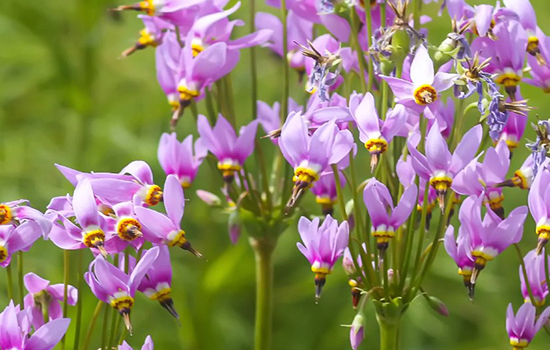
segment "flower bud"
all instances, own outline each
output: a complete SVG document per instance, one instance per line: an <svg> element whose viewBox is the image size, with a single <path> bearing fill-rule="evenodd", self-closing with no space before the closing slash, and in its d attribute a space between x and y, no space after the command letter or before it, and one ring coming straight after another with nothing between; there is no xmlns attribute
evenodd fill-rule
<svg viewBox="0 0 550 350"><path fill-rule="evenodd" d="M353 231L355 225L354 210L354 204L353 200L350 200L346 203L345 210L348 217L348 222L350 232L351 231Z"/></svg>
<svg viewBox="0 0 550 350"><path fill-rule="evenodd" d="M199 198L208 205L213 207L217 206L221 206L221 200L219 197L212 193L207 191L201 190L197 190L196 193Z"/></svg>
<svg viewBox="0 0 550 350"><path fill-rule="evenodd" d="M361 310L354 318L351 326L350 333L350 341L352 349L356 350L364 339L364 333L365 319Z"/></svg>
<svg viewBox="0 0 550 350"><path fill-rule="evenodd" d="M431 308L439 314L447 317L449 314L448 310L445 304L439 299L437 297L425 295L425 298Z"/></svg>
<svg viewBox="0 0 550 350"><path fill-rule="evenodd" d="M408 54L410 50L410 37L408 33L403 29L401 29L396 31L392 38L391 44L392 46L392 59L398 64L402 64L402 63Z"/></svg>
<svg viewBox="0 0 550 350"><path fill-rule="evenodd" d="M237 242L241 234L241 222L237 210L233 210L229 215L228 224L228 229L231 242L235 245Z"/></svg>

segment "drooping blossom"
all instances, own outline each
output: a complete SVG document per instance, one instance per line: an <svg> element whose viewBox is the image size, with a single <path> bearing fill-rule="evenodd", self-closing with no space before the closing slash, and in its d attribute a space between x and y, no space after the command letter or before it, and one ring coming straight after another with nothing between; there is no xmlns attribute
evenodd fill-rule
<svg viewBox="0 0 550 350"><path fill-rule="evenodd" d="M519 308L517 313L514 316L514 311L511 303L507 307L506 322L506 327L510 340L510 345L513 346L514 350L520 350L526 348L533 339L536 334L544 325L547 322L550 315L550 307L546 308L537 318L536 313L537 315L536 307L529 303L525 303Z"/></svg>
<svg viewBox="0 0 550 350"><path fill-rule="evenodd" d="M473 158L481 142L482 130L481 125L477 125L464 134L463 138L457 146L453 154L450 153L448 146L446 142L439 131L439 127L436 120L428 133L425 145L426 155L422 155L409 141L409 150L413 160L412 164L417 174L427 180L437 193L440 207L444 207L444 199L448 189L452 186L453 180L457 173L465 167Z"/></svg>
<svg viewBox="0 0 550 350"><path fill-rule="evenodd" d="M505 141L500 141L496 147L489 148L485 153L483 162L478 162L478 157L473 160L461 171L455 177L452 187L454 191L462 195L468 195L483 196L483 204L488 204L493 211L502 218L504 218L504 209L502 205L504 198L501 187L497 185L505 181L510 164L510 153Z"/></svg>
<svg viewBox="0 0 550 350"><path fill-rule="evenodd" d="M185 201L183 190L179 181L175 176L169 175L166 180L165 187L164 205L166 210L167 216L151 209L136 206L135 210L139 220L148 230L145 231L147 240L156 245L164 244L170 247L179 247L190 252L198 257L202 256L199 252L194 249L186 237L186 232L181 229L181 221L184 213Z"/></svg>
<svg viewBox="0 0 550 350"><path fill-rule="evenodd" d="M538 172L533 183L528 196L529 209L536 224L536 233L538 237L537 249L536 250L537 254L541 254L543 248L550 239L550 192L547 190L550 186L550 170L545 169Z"/></svg>
<svg viewBox="0 0 550 350"><path fill-rule="evenodd" d="M352 103L350 100L350 107L352 116L359 130L360 141L364 143L365 147L369 152L371 156L371 172L376 167L379 157L388 149L388 145L396 134L402 129L407 118L407 113L404 106L399 104L393 109L388 112L383 122L378 116L373 95L369 91L353 111L351 107Z"/></svg>
<svg viewBox="0 0 550 350"><path fill-rule="evenodd" d="M332 215L334 210L334 206L337 202L337 187L333 171L327 171L320 175L319 180L315 182L311 188L311 192L316 196L316 203L321 205L323 215ZM346 184L345 178L339 171L338 173L340 184L343 188Z"/></svg>
<svg viewBox="0 0 550 350"><path fill-rule="evenodd" d="M545 299L549 292L546 278L545 257L545 249L543 249L542 254L536 254L536 250L530 251L524 258L524 262L527 274L527 281L520 265L519 269L519 273L521 284L521 292L526 303L531 301L526 281L529 285L535 302L535 306L541 306L545 304ZM550 261L547 266L550 270Z"/></svg>
<svg viewBox="0 0 550 350"><path fill-rule="evenodd" d="M359 349L358 348L366 336L364 334L365 322L365 318L361 310L354 318L350 330L350 343L353 350Z"/></svg>
<svg viewBox="0 0 550 350"><path fill-rule="evenodd" d="M499 140L504 140L509 148L510 152L513 152L518 147L523 136L528 119L527 115L510 112L505 125L500 136Z"/></svg>
<svg viewBox="0 0 550 350"><path fill-rule="evenodd" d="M51 222L39 211L31 207L28 200L22 199L8 202L0 203L0 225L17 225L24 222L32 221L39 225L41 233L44 237L47 237L51 228Z"/></svg>
<svg viewBox="0 0 550 350"><path fill-rule="evenodd" d="M469 293L471 290L471 284L470 280L476 262L471 254L471 245L469 232L465 226L460 226L459 229L458 236L455 240L454 230L454 226L449 226L445 234L444 241L445 248L448 254L455 262L458 268L458 274L463 276L463 282ZM473 204L471 202L461 204L467 206Z"/></svg>
<svg viewBox="0 0 550 350"><path fill-rule="evenodd" d="M69 326L71 320L68 318L61 318L48 322L32 332L31 329L32 324L31 320L33 316L28 313L28 309L21 310L19 305L15 307L12 300L0 315L0 348L12 350L52 350L58 343L65 334Z"/></svg>
<svg viewBox="0 0 550 350"><path fill-rule="evenodd" d="M118 311L123 318L127 329L131 334L132 328L130 321L130 315L134 302L135 294L140 283L159 254L159 248L155 247L146 252L129 275L106 260L99 254L90 265L88 272L84 273L84 278L95 296Z"/></svg>
<svg viewBox="0 0 550 350"><path fill-rule="evenodd" d="M327 215L319 227L319 218L316 218L311 221L305 217L301 217L298 224L298 230L303 243L297 243L297 246L301 253L307 258L311 265L311 269L315 274L316 298L320 297L322 289L326 282L326 276L331 273L334 265L339 258L343 255L344 251L348 244L349 234L349 227L347 221L343 221L339 226L337 220L333 219L331 215Z"/></svg>
<svg viewBox="0 0 550 350"><path fill-rule="evenodd" d="M525 160L520 169L516 170L511 178L505 180L495 185L501 187L517 187L521 189L528 190L531 186L535 178L535 166L534 157L530 154ZM542 164L541 164L544 169L546 163L548 165L549 160L547 160Z"/></svg>
<svg viewBox="0 0 550 350"><path fill-rule="evenodd" d="M371 234L375 237L378 248L383 255L389 245L389 241L394 237L396 231L408 218L416 204L417 192L417 187L413 184L406 189L395 207L391 194L385 185L372 177L368 182L364 190L363 196L372 224Z"/></svg>
<svg viewBox="0 0 550 350"><path fill-rule="evenodd" d="M0 225L0 267L6 267L10 264L12 255L19 251L27 251L37 239L41 237L42 233L40 226L35 221L28 221L18 226L6 225Z"/></svg>
<svg viewBox="0 0 550 350"><path fill-rule="evenodd" d="M467 231L471 246L471 255L475 259L475 263L470 280L471 284L470 296L473 297L474 289L479 274L485 267L488 262L493 260L509 246L520 241L523 233L523 225L527 215L527 206L521 206L510 212L504 220L500 218L489 208L483 220L481 216L482 197L471 196L464 201L461 207L459 218L461 224Z"/></svg>
<svg viewBox="0 0 550 350"><path fill-rule="evenodd" d="M157 16L164 19L169 20L173 18L174 14L182 10L204 3L207 0L145 0L131 5L121 5L111 10L116 11L122 11L127 10L142 11L146 13L150 16Z"/></svg>
<svg viewBox="0 0 550 350"><path fill-rule="evenodd" d="M67 218L59 214L55 217L55 221L50 236L51 240L59 247L63 249L72 250L87 248L96 249L105 257L108 253L105 246L107 226L106 220L100 216L99 211L92 187L90 179L84 177L80 177L76 186L72 202L77 225Z"/></svg>
<svg viewBox="0 0 550 350"><path fill-rule="evenodd" d="M154 344L150 335L149 334L146 338L144 343L142 347L141 346L141 350L154 350ZM120 345L118 346L118 350L133 350L133 348L125 341Z"/></svg>
<svg viewBox="0 0 550 350"><path fill-rule="evenodd" d="M546 93L550 93L550 68L548 64L541 65L540 62L542 60L547 63L550 59L550 37L543 34L539 27L537 30L537 34L535 37L529 36L528 49L532 47L533 38L541 38L536 48L540 53L540 59L529 55L528 60L531 78L526 78L522 80L526 83L542 89Z"/></svg>
<svg viewBox="0 0 550 350"><path fill-rule="evenodd" d="M235 176L235 172L240 172L245 161L254 151L254 144L258 123L257 119L242 128L238 137L232 125L220 114L214 127L211 127L208 121L204 115L199 115L198 122L198 131L204 145L209 151L215 155L218 160L218 168L222 173L226 183L232 182Z"/></svg>
<svg viewBox="0 0 550 350"><path fill-rule="evenodd" d="M149 299L158 301L162 307L166 309L171 315L177 319L180 318L174 306L173 300L171 296L172 272L172 267L170 263L170 254L167 246L158 246L159 251L158 256L154 262L150 266L147 273L138 286L138 290L146 295Z"/></svg>
<svg viewBox="0 0 550 350"><path fill-rule="evenodd" d="M381 76L389 85L395 96L396 102L420 111L435 102L439 97L440 93L452 87L458 75L440 71L434 74L434 69L433 62L429 56L427 50L424 46L420 46L417 50L410 67L410 75L411 81L404 80L396 77Z"/></svg>
<svg viewBox="0 0 550 350"><path fill-rule="evenodd" d="M307 125L299 113L290 113L282 129L279 142L279 146L284 157L294 167L294 187L292 196L286 207L293 207L296 201L315 181L319 180L320 175L330 164L336 164L348 155L353 146L353 138L351 134L348 130L339 130L334 122L328 122L319 128L310 136Z"/></svg>
<svg viewBox="0 0 550 350"><path fill-rule="evenodd" d="M193 143L193 135L189 135L181 142L178 141L175 133L170 134L164 133L161 137L158 149L158 159L166 175L174 175L179 179L181 184L184 189L190 187L197 174L199 167L206 156L208 152L200 138Z"/></svg>
<svg viewBox="0 0 550 350"><path fill-rule="evenodd" d="M527 52L537 61L537 65L542 66L548 64L547 63L543 55L541 54L540 41L544 40L545 36L537 25L536 13L530 1L531 0L503 0L506 7L516 13L519 21L526 32L527 36Z"/></svg>
<svg viewBox="0 0 550 350"><path fill-rule="evenodd" d="M163 20L158 17L154 17L145 15L137 15L143 21L144 27L140 32L140 36L134 45L127 49L122 52L121 57L127 57L137 51L142 50L148 47L156 47L162 44L162 41L165 34L172 26L171 24Z"/></svg>
<svg viewBox="0 0 550 350"><path fill-rule="evenodd" d="M278 139L280 135L282 122L280 112L280 102L275 102L271 107L266 103L262 101L257 101L257 117L260 123L266 134L275 144L278 144ZM289 96L288 103L288 110L291 112L301 112L303 107L299 105Z"/></svg>
<svg viewBox="0 0 550 350"><path fill-rule="evenodd" d="M63 314L60 302L64 302L64 284L59 284L51 285L50 281L46 280L31 272L24 276L24 283L25 287L29 293L25 296L24 301L25 308L32 313L32 324L35 329L39 328L47 322L61 318ZM67 303L74 306L78 299L78 290L69 284L67 291ZM45 320L47 314L48 320Z"/></svg>

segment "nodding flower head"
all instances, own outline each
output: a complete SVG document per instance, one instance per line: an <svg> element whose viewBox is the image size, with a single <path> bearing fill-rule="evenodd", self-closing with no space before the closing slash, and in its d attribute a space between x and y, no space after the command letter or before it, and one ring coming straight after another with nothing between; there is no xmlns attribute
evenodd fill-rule
<svg viewBox="0 0 550 350"><path fill-rule="evenodd" d="M348 155L353 146L353 138L351 134L348 130L339 130L333 121L326 123L316 130L310 135L307 125L300 113L296 113L292 112L289 116L282 129L279 142L279 146L285 158L294 168L294 183L293 193L287 205L287 209L293 207L297 201L314 182L318 180L322 172L331 164L336 164Z"/></svg>
<svg viewBox="0 0 550 350"><path fill-rule="evenodd" d="M223 174L224 181L228 184L233 181L236 172L240 172L245 161L252 153L254 149L255 136L257 131L258 121L256 120L241 128L240 134L238 137L232 125L220 114L214 127L211 127L205 116L199 114L198 125L198 131L201 137L203 144L218 160L218 168Z"/></svg>
<svg viewBox="0 0 550 350"><path fill-rule="evenodd" d="M545 300L549 292L549 287L547 284L545 272L545 251L544 248L542 254L537 254L535 249L531 251L524 257L524 261L527 274L527 281L520 265L519 273L521 284L521 292L526 303L532 302L527 285L531 288L531 292L534 300L535 306L539 307L545 305ZM548 268L550 268L550 261L548 264Z"/></svg>
<svg viewBox="0 0 550 350"><path fill-rule="evenodd" d="M537 254L541 254L544 246L547 244L550 239L550 197L547 193L547 190L550 185L550 171L547 169L543 169L538 172L529 192L528 201L531 214L536 224L536 233L538 237Z"/></svg>
<svg viewBox="0 0 550 350"><path fill-rule="evenodd" d="M392 197L389 191L385 185L374 178L371 178L365 187L364 192L364 201L371 219L372 227L371 231L376 240L377 247L383 255L389 245L389 241L395 236L395 233L399 228L408 218L416 204L417 192L417 187L413 184L407 188L399 200L397 205L394 206Z"/></svg>
<svg viewBox="0 0 550 350"><path fill-rule="evenodd" d="M134 302L135 293L140 283L159 254L159 248L155 247L147 251L141 258L131 273L127 273L105 260L101 255L97 256L92 262L89 267L89 271L85 273L84 278L95 296L112 307L117 310L124 319L125 324L131 335L132 327L130 321L130 315Z"/></svg>
<svg viewBox="0 0 550 350"><path fill-rule="evenodd" d="M334 205L337 201L337 185L332 171L327 171L320 175L319 180L315 182L311 188L312 193L316 196L316 202L321 205L323 215L333 215ZM344 187L346 183L345 178L339 170L338 174L341 186Z"/></svg>
<svg viewBox="0 0 550 350"><path fill-rule="evenodd" d="M148 47L156 47L162 44L163 38L165 34L171 26L171 24L157 17L152 17L144 15L137 15L143 22L144 28L139 32L140 36L134 45L127 49L122 52L121 57L127 57L139 50L142 50Z"/></svg>
<svg viewBox="0 0 550 350"><path fill-rule="evenodd" d="M28 221L18 226L8 225L0 225L0 267L6 267L10 264L12 255L19 251L27 251L38 238L40 238L42 233L38 224L32 221Z"/></svg>
<svg viewBox="0 0 550 350"><path fill-rule="evenodd" d="M458 268L458 274L462 276L464 284L469 293L472 291L470 279L475 265L475 261L471 254L471 245L469 233L464 226L460 226L458 236L455 240L454 228L453 226L449 226L445 234L444 242L445 248L448 254L455 262Z"/></svg>
<svg viewBox="0 0 550 350"><path fill-rule="evenodd" d="M144 12L150 16L157 16L162 18L165 17L169 18L170 14L205 2L205 0L144 0L131 5L122 5L115 8L111 9L111 11L123 11L127 10L140 11Z"/></svg>
<svg viewBox="0 0 550 350"><path fill-rule="evenodd" d="M298 248L311 264L311 270L315 275L316 299L320 297L322 289L326 282L326 276L331 273L334 265L339 258L343 255L344 251L348 244L349 234L349 227L347 222L345 221L338 225L338 222L329 215L327 215L323 223L319 227L319 218L316 218L311 221L305 217L301 217L298 224L298 229L303 243L297 243Z"/></svg>
<svg viewBox="0 0 550 350"><path fill-rule="evenodd" d="M506 317L506 329L509 335L510 343L514 350L522 350L528 346L536 334L544 325L547 322L550 315L550 307L545 309L536 320L536 307L528 303L524 303L519 309L515 316L512 304L508 305Z"/></svg>

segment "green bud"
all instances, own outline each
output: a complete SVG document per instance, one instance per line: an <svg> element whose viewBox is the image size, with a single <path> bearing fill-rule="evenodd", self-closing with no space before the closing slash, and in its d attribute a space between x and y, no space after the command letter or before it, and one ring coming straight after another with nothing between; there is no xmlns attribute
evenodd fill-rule
<svg viewBox="0 0 550 350"><path fill-rule="evenodd" d="M382 58L380 61L380 70L382 74L387 75L389 76L391 73L395 68L395 62L387 60L388 59Z"/></svg>
<svg viewBox="0 0 550 350"><path fill-rule="evenodd" d="M400 29L393 35L391 43L392 47L392 59L398 64L404 61L410 50L410 38L408 33L404 29Z"/></svg>
<svg viewBox="0 0 550 350"><path fill-rule="evenodd" d="M449 314L448 310L445 304L439 299L437 297L431 296L424 294L424 296L429 306L435 311L441 315L446 316L446 318Z"/></svg>

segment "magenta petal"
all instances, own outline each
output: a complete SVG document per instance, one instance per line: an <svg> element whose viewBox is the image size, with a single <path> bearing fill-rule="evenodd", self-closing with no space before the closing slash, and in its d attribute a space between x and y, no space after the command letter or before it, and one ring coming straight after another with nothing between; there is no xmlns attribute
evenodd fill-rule
<svg viewBox="0 0 550 350"><path fill-rule="evenodd" d="M44 325L36 331L26 343L25 346L25 350L49 350L53 349L65 334L69 326L71 320L67 318L64 318L51 321Z"/></svg>
<svg viewBox="0 0 550 350"><path fill-rule="evenodd" d="M418 192L415 183L405 190L397 205L393 211L391 218L391 222L392 226L396 229L402 225L407 219L416 205Z"/></svg>
<svg viewBox="0 0 550 350"><path fill-rule="evenodd" d="M490 5L479 5L475 7L475 14L474 19L476 27L480 37L486 36L487 33L491 25L492 20L493 20L492 16L494 8Z"/></svg>
<svg viewBox="0 0 550 350"><path fill-rule="evenodd" d="M174 226L174 223L166 216L162 214L151 209L140 207L136 207L135 211L139 221L147 228L158 237L165 237L171 232L175 230L180 230L179 226Z"/></svg>
<svg viewBox="0 0 550 350"><path fill-rule="evenodd" d="M437 171L447 171L450 165L452 157L450 152L449 152L447 144L440 131L438 125L437 121L434 123L427 136L426 141L425 147L426 151L426 157L429 165L432 172Z"/></svg>
<svg viewBox="0 0 550 350"><path fill-rule="evenodd" d="M25 287L30 293L35 294L46 289L49 285L50 281L46 280L31 272L31 273L26 274L24 277L24 283Z"/></svg>
<svg viewBox="0 0 550 350"><path fill-rule="evenodd" d="M425 84L432 85L434 81L434 71L433 62L429 56L427 49L422 45L420 45L417 50L411 64L410 71L410 75L412 82L416 87Z"/></svg>
<svg viewBox="0 0 550 350"><path fill-rule="evenodd" d="M226 62L227 48L227 43L219 42L212 45L203 51L194 59L193 72L193 78L201 80L207 80L223 67Z"/></svg>
<svg viewBox="0 0 550 350"><path fill-rule="evenodd" d="M121 170L120 174L129 174L131 175L143 184L153 184L153 176L152 171L150 167L146 162L142 161L133 161Z"/></svg>
<svg viewBox="0 0 550 350"><path fill-rule="evenodd" d="M450 88L454 85L454 81L458 78L457 74L448 73L442 72L438 72L435 76L433 83L434 88L438 93L439 94L444 91L445 91Z"/></svg>
<svg viewBox="0 0 550 350"><path fill-rule="evenodd" d="M293 166L297 166L300 162L306 158L308 141L309 140L308 131L306 124L299 113L291 112L288 117L282 129L279 144L279 146L286 160Z"/></svg>
<svg viewBox="0 0 550 350"><path fill-rule="evenodd" d="M170 219L175 227L180 227L182 218L183 217L185 204L184 192L180 182L174 175L169 175L166 180L165 184L164 193L164 205L166 209L167 214Z"/></svg>
<svg viewBox="0 0 550 350"><path fill-rule="evenodd" d="M478 124L471 129L465 134L453 153L452 160L449 170L451 173L455 174L465 166L469 162L473 159L479 147L481 140L483 129L482 131L482 126Z"/></svg>
<svg viewBox="0 0 550 350"><path fill-rule="evenodd" d="M347 20L335 14L328 14L326 15L320 15L321 21L324 25L339 41L344 42L348 42L351 30L350 26Z"/></svg>
<svg viewBox="0 0 550 350"><path fill-rule="evenodd" d="M242 163L251 155L254 150L254 145L258 122L259 121L255 120L250 123L242 128L239 136L235 144L234 149L234 153L237 157L240 162Z"/></svg>
<svg viewBox="0 0 550 350"><path fill-rule="evenodd" d="M132 272L129 278L129 282L128 284L130 292L130 295L134 295L135 292L139 284L149 269L151 265L157 259L159 252L159 247L153 247L146 252L139 261Z"/></svg>
<svg viewBox="0 0 550 350"><path fill-rule="evenodd" d="M414 90L414 86L411 82L398 78L381 75L379 76L388 83L398 102L400 101L413 100Z"/></svg>
<svg viewBox="0 0 550 350"><path fill-rule="evenodd" d="M80 177L73 196L73 207L78 222L84 230L91 226L99 226L99 215L97 206L90 180L89 179Z"/></svg>
<svg viewBox="0 0 550 350"><path fill-rule="evenodd" d="M369 139L376 138L380 137L380 122L376 108L374 98L372 94L369 92L365 94L365 95L356 109L353 116L360 131L360 138L363 143L367 142Z"/></svg>
<svg viewBox="0 0 550 350"><path fill-rule="evenodd" d="M18 226L12 231L8 240L7 244L11 253L22 250L25 251L40 237L42 233L39 225L32 221L28 221Z"/></svg>

